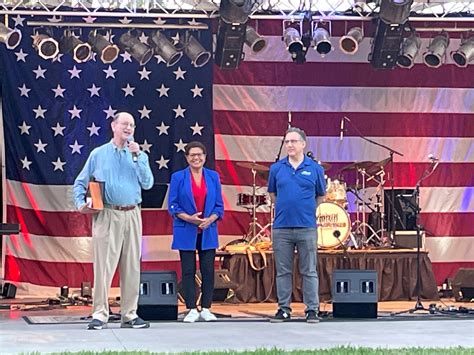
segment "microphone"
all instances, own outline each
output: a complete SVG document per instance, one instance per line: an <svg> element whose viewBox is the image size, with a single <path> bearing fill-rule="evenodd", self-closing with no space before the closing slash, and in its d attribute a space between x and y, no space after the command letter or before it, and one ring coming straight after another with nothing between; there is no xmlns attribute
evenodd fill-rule
<svg viewBox="0 0 474 355"><path fill-rule="evenodd" d="M344 140L343 139L344 127L344 122L345 118L344 116L341 120L340 127L340 141Z"/></svg>
<svg viewBox="0 0 474 355"><path fill-rule="evenodd" d="M135 162L136 163L138 159L138 154L135 152L136 153L132 153L132 158L133 162ZM127 140L128 144L132 142L134 142L134 139L133 135L131 135L127 137Z"/></svg>
<svg viewBox="0 0 474 355"><path fill-rule="evenodd" d="M306 154L306 156L313 160L314 160L314 156L312 152L310 151L309 150Z"/></svg>
<svg viewBox="0 0 474 355"><path fill-rule="evenodd" d="M431 162L433 165L434 163L433 167L432 172L434 172L439 164L440 162L441 161L432 154L430 154L429 153L428 158Z"/></svg>
<svg viewBox="0 0 474 355"><path fill-rule="evenodd" d="M437 162L440 160L434 156L434 155L430 153L428 156L428 159L433 162Z"/></svg>
<svg viewBox="0 0 474 355"><path fill-rule="evenodd" d="M288 128L291 128L292 116L291 112L288 112Z"/></svg>

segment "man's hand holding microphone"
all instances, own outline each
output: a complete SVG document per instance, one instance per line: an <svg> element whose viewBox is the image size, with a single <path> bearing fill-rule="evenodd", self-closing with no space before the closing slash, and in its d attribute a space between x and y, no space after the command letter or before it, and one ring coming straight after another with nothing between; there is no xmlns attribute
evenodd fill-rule
<svg viewBox="0 0 474 355"><path fill-rule="evenodd" d="M128 144L127 145L128 148L132 155L133 162L137 162L139 153L140 153L140 147L138 143L134 141L134 139L132 135L130 135L127 139Z"/></svg>

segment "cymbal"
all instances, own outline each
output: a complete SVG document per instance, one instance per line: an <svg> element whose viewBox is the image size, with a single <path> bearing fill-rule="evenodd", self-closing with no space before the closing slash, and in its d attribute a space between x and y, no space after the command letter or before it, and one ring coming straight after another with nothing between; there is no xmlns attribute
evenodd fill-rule
<svg viewBox="0 0 474 355"><path fill-rule="evenodd" d="M237 162L237 165L248 169L252 169L258 171L269 171L269 167L268 167L264 165L253 162Z"/></svg>
<svg viewBox="0 0 474 355"><path fill-rule="evenodd" d="M366 169L369 174L374 174L381 170L390 160L390 157L378 162L376 162L370 167L369 167Z"/></svg>
<svg viewBox="0 0 474 355"><path fill-rule="evenodd" d="M329 163L322 162L318 162L321 167L325 170L329 170L331 168L331 164Z"/></svg>
<svg viewBox="0 0 474 355"><path fill-rule="evenodd" d="M348 165L347 165L340 170L344 171L349 170L366 169L373 166L374 164L378 164L376 162L368 161L363 161L361 162L355 162Z"/></svg>

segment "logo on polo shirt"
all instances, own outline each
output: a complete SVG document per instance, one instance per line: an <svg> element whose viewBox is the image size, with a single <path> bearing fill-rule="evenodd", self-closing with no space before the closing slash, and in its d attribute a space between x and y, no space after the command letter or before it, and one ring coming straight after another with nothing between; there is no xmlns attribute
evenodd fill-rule
<svg viewBox="0 0 474 355"><path fill-rule="evenodd" d="M302 171L302 173L301 174L306 176L310 176L311 174L311 172L309 171Z"/></svg>

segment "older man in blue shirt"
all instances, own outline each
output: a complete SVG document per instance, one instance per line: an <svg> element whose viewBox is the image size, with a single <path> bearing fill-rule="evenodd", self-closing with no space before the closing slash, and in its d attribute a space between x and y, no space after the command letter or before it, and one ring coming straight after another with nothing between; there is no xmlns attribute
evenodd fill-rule
<svg viewBox="0 0 474 355"><path fill-rule="evenodd" d="M306 320L310 323L318 323L318 318L317 314L319 306L317 264L317 248L316 209L317 199L321 199L325 194L324 172L321 166L303 154L306 146L306 136L303 130L291 126L286 133L284 141L288 156L272 165L270 169L268 188L271 198L275 203L275 218L273 222L272 241L275 260L277 296L279 308L272 322L282 322L291 319L291 306L293 262L295 246L298 252L300 272L303 278L303 301L306 306Z"/></svg>
<svg viewBox="0 0 474 355"><path fill-rule="evenodd" d="M141 189L150 189L153 185L154 179L149 164L148 156L139 150L139 146L133 139L135 124L133 116L126 112L122 112L115 115L111 124L113 135L112 141L93 150L75 181L73 188L75 204L79 212L93 214L92 232L94 277L93 310L92 321L88 324L88 329L102 329L109 319L108 291L118 264L120 268L121 308L122 327L129 328L146 328L150 325L136 315L139 293L142 228L141 209ZM87 189L90 181L97 181L103 183L103 189L104 209L99 211L92 208L86 201Z"/></svg>

